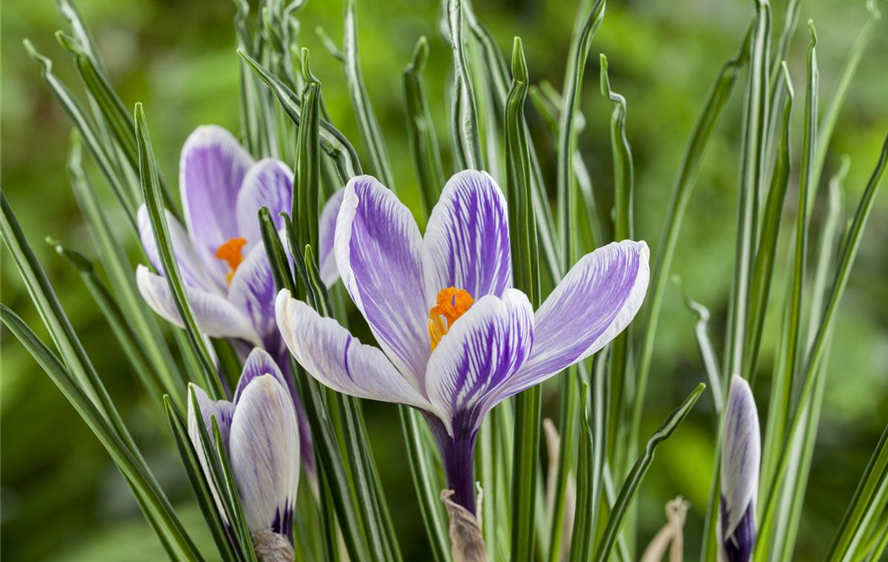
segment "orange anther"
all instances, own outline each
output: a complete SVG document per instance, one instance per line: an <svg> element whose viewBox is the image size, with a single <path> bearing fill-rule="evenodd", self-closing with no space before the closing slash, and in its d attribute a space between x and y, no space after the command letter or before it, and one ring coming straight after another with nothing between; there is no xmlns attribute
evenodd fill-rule
<svg viewBox="0 0 888 562"><path fill-rule="evenodd" d="M241 237L236 237L228 240L220 246L215 254L216 258L223 260L229 265L230 269L227 275L227 283L230 284L234 274L239 266L243 261L242 249L247 243L246 239Z"/></svg>
<svg viewBox="0 0 888 562"><path fill-rule="evenodd" d="M466 290L449 287L439 292L436 301L436 305L430 309L428 325L431 344L431 351L435 349L443 337L457 320L473 305L474 299Z"/></svg>

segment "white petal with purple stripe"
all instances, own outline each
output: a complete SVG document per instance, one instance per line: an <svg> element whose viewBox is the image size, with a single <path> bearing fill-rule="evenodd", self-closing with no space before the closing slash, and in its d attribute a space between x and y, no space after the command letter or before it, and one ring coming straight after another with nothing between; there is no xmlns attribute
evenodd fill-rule
<svg viewBox="0 0 888 562"><path fill-rule="evenodd" d="M423 242L422 262L427 307L434 306L437 294L444 289L450 287L466 290L476 301L489 294L500 296L512 283L511 261L507 206L502 192L491 176L484 172L469 170L454 175L445 185L440 199L431 213Z"/></svg>
<svg viewBox="0 0 888 562"><path fill-rule="evenodd" d="M217 249L228 240L239 236L236 212L236 202L247 171L253 164L253 159L227 130L217 126L208 125L197 128L189 137L183 147L180 160L180 186L182 203L187 224L196 248L205 266L219 282L224 282L227 269L224 263L215 257Z"/></svg>
<svg viewBox="0 0 888 562"><path fill-rule="evenodd" d="M356 305L362 312L380 345L401 373L411 378L415 388L423 389L422 379L428 359L427 308L423 291L420 252L422 242L417 225L410 212L391 191L370 176L359 176L349 181L338 217L334 245L337 264L344 284Z"/></svg>
<svg viewBox="0 0 888 562"><path fill-rule="evenodd" d="M242 393L236 407L231 425L229 452L231 467L238 489L247 525L252 533L269 530L290 538L299 477L299 432L295 410L288 391L272 375L263 375L251 380Z"/></svg>
<svg viewBox="0 0 888 562"><path fill-rule="evenodd" d="M227 447L229 442L231 422L234 414L234 404L226 400L214 401L199 387L190 383L188 389L187 422L188 434L194 448L203 472L207 479L213 497L221 517L227 523L223 505L221 499L212 479L207 459L200 437L199 423L203 423L210 438L210 445L213 449L212 454L216 454L212 419L215 418L222 442ZM198 406L199 414L194 408L195 398Z"/></svg>
<svg viewBox="0 0 888 562"><path fill-rule="evenodd" d="M168 229L172 245L183 281L186 285L210 291L216 291L220 289L216 283L210 279L194 246L185 229L169 211L165 211ZM164 267L157 246L153 230L146 205L142 204L138 209L137 220L141 243L150 262L157 272L164 275Z"/></svg>
<svg viewBox="0 0 888 562"><path fill-rule="evenodd" d="M648 285L649 273L649 250L644 242L625 241L609 244L583 257L566 275L536 313L534 323L534 346L532 355L519 374L509 383L503 398L515 394L543 381L549 377L597 352L627 327L641 306Z"/></svg>
<svg viewBox="0 0 888 562"><path fill-rule="evenodd" d="M269 345L276 333L274 321L274 300L276 292L273 277L264 246L260 241L250 252L237 269L232 279L228 294L228 301L249 319L255 331L265 344Z"/></svg>
<svg viewBox="0 0 888 562"><path fill-rule="evenodd" d="M270 375L276 379L284 388L288 388L287 383L279 367L269 353L262 348L256 347L250 353L244 363L235 394L234 401L236 405L248 384L254 379L264 375Z"/></svg>
<svg viewBox="0 0 888 562"><path fill-rule="evenodd" d="M263 159L250 168L245 175L242 188L237 196L236 205L237 227L239 235L248 241L243 251L248 252L262 240L258 212L261 207L267 207L277 230L283 228L283 218L279 216L281 212L291 213L293 182L293 173L284 163L274 159Z"/></svg>
<svg viewBox="0 0 888 562"><path fill-rule="evenodd" d="M192 287L185 287L196 320L201 330L210 337L241 339L259 346L261 341L250 320L231 303L222 296ZM185 327L166 279L149 271L147 267L139 264L136 274L138 287L147 304L159 315L179 327Z"/></svg>
<svg viewBox="0 0 888 562"><path fill-rule="evenodd" d="M475 430L486 412L486 399L518 371L530 355L534 337L533 310L525 294L515 289L508 289L501 299L491 294L479 300L461 317L455 322L431 355L426 381L429 398L446 416L443 421L451 420L454 427L447 428L452 432L462 429Z"/></svg>
<svg viewBox="0 0 888 562"><path fill-rule="evenodd" d="M345 189L343 188L332 194L325 204L319 219L319 245L318 254L321 279L328 287L333 285L339 277L339 272L336 262L334 247L337 217L344 197Z"/></svg>
<svg viewBox="0 0 888 562"><path fill-rule="evenodd" d="M739 376L733 375L725 412L725 422L721 458L721 484L723 521L721 525L725 538L732 536L737 529L750 505L753 504L757 493L761 451L759 422L756 404L749 384Z"/></svg>
<svg viewBox="0 0 888 562"><path fill-rule="evenodd" d="M333 319L322 317L308 305L291 297L288 291L282 290L277 297L276 308L277 322L284 340L294 357L307 372L324 385L337 391L356 397L410 405L431 412L435 410L421 392L399 373L384 354L377 348L363 344Z"/></svg>

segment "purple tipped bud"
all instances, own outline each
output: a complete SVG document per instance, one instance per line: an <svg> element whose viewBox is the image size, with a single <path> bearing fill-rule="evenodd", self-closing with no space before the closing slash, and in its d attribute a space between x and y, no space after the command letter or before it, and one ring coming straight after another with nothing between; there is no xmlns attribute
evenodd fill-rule
<svg viewBox="0 0 888 562"><path fill-rule="evenodd" d="M755 507L758 484L761 449L758 413L752 392L747 382L735 375L732 379L725 415L725 422L721 456L721 493L719 531L721 558L727 562L747 562L752 559L756 536Z"/></svg>

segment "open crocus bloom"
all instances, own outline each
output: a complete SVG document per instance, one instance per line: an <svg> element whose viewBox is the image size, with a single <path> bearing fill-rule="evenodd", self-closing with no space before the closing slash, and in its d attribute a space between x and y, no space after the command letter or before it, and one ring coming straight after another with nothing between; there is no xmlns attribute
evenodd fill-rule
<svg viewBox="0 0 888 562"><path fill-rule="evenodd" d="M291 211L293 175L290 169L280 161L267 158L256 163L228 131L216 126L201 126L191 134L183 147L180 163L180 189L188 231L168 213L167 220L176 257L199 326L209 336L234 340L244 351L259 345L277 357L285 350L275 327L273 306L275 289L271 271L262 241L258 213L260 207L267 206L278 230L283 226L279 213ZM143 246L158 275L141 265L137 270L138 286L147 303L159 314L176 325L183 325L166 280L146 208L142 205L137 216ZM322 214L319 255L323 280L331 285L338 277L332 250L335 221L342 195L341 190L329 199Z"/></svg>
<svg viewBox="0 0 888 562"><path fill-rule="evenodd" d="M721 490L719 536L720 558L725 562L747 562L752 559L756 537L755 509L760 467L761 443L759 420L755 401L749 385L743 378L733 375L725 412L725 421L721 457Z"/></svg>
<svg viewBox="0 0 888 562"><path fill-rule="evenodd" d="M311 375L330 388L353 396L411 405L424 413L437 440L454 500L474 514L472 457L476 434L486 413L496 404L542 381L598 351L626 327L640 308L649 278L648 249L643 242L626 241L608 245L580 259L535 314L525 294L513 288L506 202L500 189L487 173L466 170L450 178L430 218L424 239L408 209L390 191L369 175L355 178L347 185L336 225L334 254L345 286L368 323L382 350L361 343L334 320L320 317L313 309L281 290L276 303L277 323L292 354Z"/></svg>
<svg viewBox="0 0 888 562"><path fill-rule="evenodd" d="M215 487L200 440L199 423L204 423L210 436L213 436L212 417L216 420L223 443L227 451L245 519L257 549L289 552L292 560L292 539L293 517L299 477L299 429L296 412L283 377L273 358L261 348L255 348L246 360L233 402L225 400L213 401L204 390L194 385L189 385L188 430L220 513L228 525L218 491ZM195 396L200 412L195 412L192 405Z"/></svg>
<svg viewBox="0 0 888 562"><path fill-rule="evenodd" d="M254 345L262 347L272 354L282 369L287 372L286 350L274 322L274 281L262 239L258 213L260 207L267 206L277 229L283 227L280 212L290 212L293 188L293 173L284 163L270 158L255 162L228 131L216 126L201 126L190 135L183 148L180 161L180 188L187 230L168 212L167 219L172 245L197 323L205 335L231 340L244 357ZM181 328L183 323L166 279L146 207L142 205L137 214L142 245L157 274L142 265L137 268L137 283L143 298L156 313ZM340 189L326 202L319 224L321 275L324 283L333 284L339 277L332 251L336 218L343 193ZM301 423L303 458L309 471L313 468L312 444L307 423ZM287 376L289 390L303 421L304 413L293 380Z"/></svg>

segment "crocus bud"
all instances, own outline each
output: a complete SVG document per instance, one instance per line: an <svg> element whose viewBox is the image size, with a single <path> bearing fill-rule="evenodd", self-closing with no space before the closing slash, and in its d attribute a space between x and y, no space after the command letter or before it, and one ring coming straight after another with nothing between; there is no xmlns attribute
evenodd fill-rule
<svg viewBox="0 0 888 562"><path fill-rule="evenodd" d="M745 380L735 375L732 380L726 408L724 431L721 455L721 492L719 534L720 559L725 562L747 562L752 559L756 536L755 507L758 484L761 449L758 413L751 389Z"/></svg>

